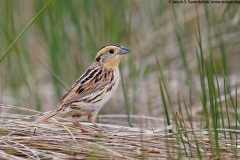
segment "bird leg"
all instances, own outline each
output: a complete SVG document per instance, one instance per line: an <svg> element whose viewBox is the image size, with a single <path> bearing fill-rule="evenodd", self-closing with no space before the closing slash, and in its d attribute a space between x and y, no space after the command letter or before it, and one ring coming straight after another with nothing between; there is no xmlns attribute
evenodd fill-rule
<svg viewBox="0 0 240 160"><path fill-rule="evenodd" d="M84 128L82 126L79 122L78 119L79 121L80 116L75 116L73 115L72 117L74 121L78 126L83 133L91 132L91 131Z"/></svg>
<svg viewBox="0 0 240 160"><path fill-rule="evenodd" d="M98 128L104 132L107 132L106 129L103 128L95 122L94 121L95 118L98 113L98 110L93 110L93 111L89 113L87 119L88 117L89 122L91 123Z"/></svg>

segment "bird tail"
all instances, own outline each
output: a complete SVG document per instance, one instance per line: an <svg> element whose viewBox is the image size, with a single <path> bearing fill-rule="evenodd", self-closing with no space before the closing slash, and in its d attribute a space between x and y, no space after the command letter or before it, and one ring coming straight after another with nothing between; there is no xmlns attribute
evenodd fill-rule
<svg viewBox="0 0 240 160"><path fill-rule="evenodd" d="M34 122L27 126L28 127L42 123L42 122L46 121L56 115L60 113L61 110L52 110L54 111L50 111L46 113L34 121Z"/></svg>

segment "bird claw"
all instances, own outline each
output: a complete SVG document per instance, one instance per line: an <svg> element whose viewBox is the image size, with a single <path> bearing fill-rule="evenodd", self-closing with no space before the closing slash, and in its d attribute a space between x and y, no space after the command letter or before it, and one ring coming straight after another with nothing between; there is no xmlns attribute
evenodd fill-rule
<svg viewBox="0 0 240 160"><path fill-rule="evenodd" d="M102 133L107 133L107 130L101 127L100 129L99 127L99 131Z"/></svg>
<svg viewBox="0 0 240 160"><path fill-rule="evenodd" d="M80 130L84 133L97 133L95 132L94 131L83 128L80 128ZM107 130L103 128L97 128L96 131L98 131L102 133L107 133Z"/></svg>
<svg viewBox="0 0 240 160"><path fill-rule="evenodd" d="M91 133L93 131L85 129L84 128L80 128L81 132L86 133Z"/></svg>

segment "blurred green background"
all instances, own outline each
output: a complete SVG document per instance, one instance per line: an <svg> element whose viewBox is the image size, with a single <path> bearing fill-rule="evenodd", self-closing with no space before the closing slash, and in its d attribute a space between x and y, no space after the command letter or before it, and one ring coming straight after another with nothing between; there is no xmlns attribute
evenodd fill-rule
<svg viewBox="0 0 240 160"><path fill-rule="evenodd" d="M235 108L239 103L237 98L240 79L240 46L240 10L238 4L198 4L198 8L195 4L172 4L167 1L155 0L58 0L52 2L48 8L35 20L33 24L19 39L0 64L0 103L9 104L42 111L48 111L55 108L61 98L76 80L92 62L98 49L107 44L114 43L119 43L130 49L131 53L124 59L120 67L122 78L121 82L116 93L99 114L119 114L152 116L162 118L166 115L166 107L171 105L174 111L178 111L184 108L183 115L187 113L196 121L202 119L201 114L213 94L216 104L219 99L226 105L230 97L234 100ZM0 40L1 44L0 51L1 56L21 31L44 6L49 1L45 0L32 1L26 0L0 0ZM207 64L214 64L215 68L210 67L213 72L209 73L203 61ZM236 117L236 113L231 107L227 114ZM166 88L162 91L166 94L161 94L161 85L164 80ZM208 78L208 73L214 77L211 84ZM212 86L216 92L213 93L209 91ZM201 66L206 68L201 74ZM215 85L217 77L219 85ZM207 60L198 59L199 56ZM228 86L229 90L224 90Z"/></svg>

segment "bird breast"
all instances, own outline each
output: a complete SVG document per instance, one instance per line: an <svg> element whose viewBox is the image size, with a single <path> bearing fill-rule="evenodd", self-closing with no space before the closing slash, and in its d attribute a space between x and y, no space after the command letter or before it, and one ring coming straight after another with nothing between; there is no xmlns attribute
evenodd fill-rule
<svg viewBox="0 0 240 160"><path fill-rule="evenodd" d="M64 112L68 112L69 114L73 113L76 114L76 112L77 112L82 115L88 114L90 112L94 110L100 110L107 101L111 98L113 94L116 90L119 83L119 70L115 70L111 77L110 81L107 85L102 87L99 91L91 93L92 94L87 95L84 97L79 101L74 102L70 104L70 107L66 107L64 111Z"/></svg>

